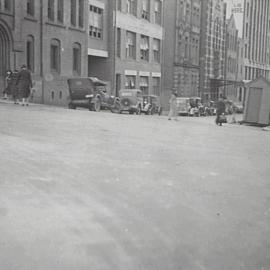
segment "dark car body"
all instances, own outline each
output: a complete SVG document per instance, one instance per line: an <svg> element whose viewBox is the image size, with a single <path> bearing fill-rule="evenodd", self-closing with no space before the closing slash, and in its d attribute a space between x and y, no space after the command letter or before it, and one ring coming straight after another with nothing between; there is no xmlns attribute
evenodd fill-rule
<svg viewBox="0 0 270 270"><path fill-rule="evenodd" d="M128 111L130 114L135 113L140 114L143 106L143 102L142 91L138 89L123 89L119 91L119 95L120 103L121 107L120 112Z"/></svg>
<svg viewBox="0 0 270 270"><path fill-rule="evenodd" d="M69 108L74 109L77 107L84 107L90 110L99 111L101 108L114 110L117 105L118 99L113 96L107 95L106 82L102 81L95 77L86 77L84 78L72 78L68 79L68 83L70 96Z"/></svg>
<svg viewBox="0 0 270 270"><path fill-rule="evenodd" d="M149 114L153 114L158 113L156 114L161 115L162 111L161 103L160 102L160 98L158 96L154 95L147 95L143 96L143 103L142 112L149 115Z"/></svg>

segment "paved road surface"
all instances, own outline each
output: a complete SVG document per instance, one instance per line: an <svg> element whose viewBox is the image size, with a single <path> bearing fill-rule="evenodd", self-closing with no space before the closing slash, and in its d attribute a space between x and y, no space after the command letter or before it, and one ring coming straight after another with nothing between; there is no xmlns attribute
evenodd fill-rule
<svg viewBox="0 0 270 270"><path fill-rule="evenodd" d="M270 270L270 179L269 175L270 147L270 133L257 128L237 125L227 125L220 127L213 124L213 118L179 118L178 122L168 121L166 117L118 115L107 113L96 113L85 110L73 110L35 105L28 108L9 104L0 104L0 269L7 270L194 270Z"/></svg>

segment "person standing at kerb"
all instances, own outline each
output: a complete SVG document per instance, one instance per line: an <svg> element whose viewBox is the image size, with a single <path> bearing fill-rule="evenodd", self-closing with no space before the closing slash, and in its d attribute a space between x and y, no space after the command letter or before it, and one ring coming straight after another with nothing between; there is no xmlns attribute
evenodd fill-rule
<svg viewBox="0 0 270 270"><path fill-rule="evenodd" d="M177 118L178 111L177 113L177 92L173 92L169 101L170 105L170 109L169 113L168 120L171 120L173 117L175 121L179 120Z"/></svg>
<svg viewBox="0 0 270 270"><path fill-rule="evenodd" d="M21 70L18 75L16 86L18 87L19 95L22 99L22 106L28 106L29 104L29 98L31 91L32 86L32 81L31 74L29 70L27 70L26 65L22 65Z"/></svg>

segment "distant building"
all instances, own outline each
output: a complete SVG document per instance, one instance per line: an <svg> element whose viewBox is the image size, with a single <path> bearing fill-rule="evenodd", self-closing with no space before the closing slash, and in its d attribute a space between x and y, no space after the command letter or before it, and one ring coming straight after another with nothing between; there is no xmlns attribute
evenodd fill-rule
<svg viewBox="0 0 270 270"><path fill-rule="evenodd" d="M167 100L172 90L178 92L178 95L188 97L198 95L199 79L199 62L200 32L201 10L201 0L177 0L175 1L167 1L164 10L164 20L165 34L164 45L165 49L164 52L164 90L166 94Z"/></svg>
<svg viewBox="0 0 270 270"><path fill-rule="evenodd" d="M202 4L201 20L200 51L200 76L199 93L204 100L214 100L218 99L220 95L222 95L225 89L224 87L225 71L225 50L226 28L226 3L222 0L204 0L200 3Z"/></svg>
<svg viewBox="0 0 270 270"><path fill-rule="evenodd" d="M239 78L238 77L238 68L240 68L238 64L239 53L239 49L238 30L236 29L235 18L234 20L234 15L231 15L230 19L227 20L226 25L226 47L225 70L225 89L224 93L227 98L234 101L237 99L237 88L240 81L238 82Z"/></svg>
<svg viewBox="0 0 270 270"><path fill-rule="evenodd" d="M88 9L85 0L72 0L68 1L60 0L36 1L19 0L1 1L0 10L0 88L3 89L5 73L6 69L19 69L22 64L26 64L28 68L33 74L35 92L34 97L34 101L50 104L63 105L67 104L68 93L67 82L67 78L75 76L87 76L87 70L87 52L87 32L88 28L86 12Z"/></svg>
<svg viewBox="0 0 270 270"><path fill-rule="evenodd" d="M245 66L245 70L244 74L245 80L251 80L263 76L268 79L270 79L270 38L269 40L270 32L269 18L270 6L270 1L266 0L245 0L244 13L243 32L244 50Z"/></svg>

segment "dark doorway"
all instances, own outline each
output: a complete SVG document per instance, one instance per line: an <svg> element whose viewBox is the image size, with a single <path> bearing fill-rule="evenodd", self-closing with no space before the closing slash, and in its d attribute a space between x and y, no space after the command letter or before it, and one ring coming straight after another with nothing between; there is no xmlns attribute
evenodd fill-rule
<svg viewBox="0 0 270 270"><path fill-rule="evenodd" d="M2 94L2 92L5 86L5 76L6 72L10 67L10 50L11 52L10 40L7 32L4 27L0 24L0 90Z"/></svg>

